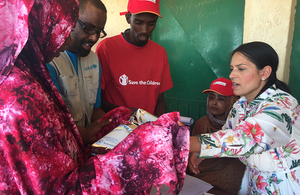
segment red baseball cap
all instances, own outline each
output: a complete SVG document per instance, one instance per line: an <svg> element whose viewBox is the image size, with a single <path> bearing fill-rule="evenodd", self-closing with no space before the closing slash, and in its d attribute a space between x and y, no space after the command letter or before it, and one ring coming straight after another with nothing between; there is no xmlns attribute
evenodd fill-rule
<svg viewBox="0 0 300 195"><path fill-rule="evenodd" d="M127 8L127 12L120 12L120 15L124 15L129 12L133 14L146 13L152 13L157 15L162 18L161 14L160 16L159 5L159 0L129 0Z"/></svg>
<svg viewBox="0 0 300 195"><path fill-rule="evenodd" d="M219 94L224 96L228 96L235 95L233 92L232 85L233 87L232 81L228 79L221 77L215 80L210 84L210 88L203 91L202 93L206 93L211 92L209 91L215 92Z"/></svg>

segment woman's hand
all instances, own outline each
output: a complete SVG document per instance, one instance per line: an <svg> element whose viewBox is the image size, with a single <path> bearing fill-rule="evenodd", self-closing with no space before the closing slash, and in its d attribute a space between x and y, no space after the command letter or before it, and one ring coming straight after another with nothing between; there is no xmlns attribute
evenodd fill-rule
<svg viewBox="0 0 300 195"><path fill-rule="evenodd" d="M200 172L198 168L199 164L205 159L201 159L197 158L196 154L194 153L190 153L189 155L189 159L188 166L189 170L195 174L201 173Z"/></svg>
<svg viewBox="0 0 300 195"><path fill-rule="evenodd" d="M185 126L185 124L180 121L177 121L178 126Z"/></svg>

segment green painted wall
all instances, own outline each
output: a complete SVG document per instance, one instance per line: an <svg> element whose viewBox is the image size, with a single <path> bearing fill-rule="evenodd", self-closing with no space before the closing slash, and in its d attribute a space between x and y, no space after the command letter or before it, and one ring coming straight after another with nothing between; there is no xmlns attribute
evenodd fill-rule
<svg viewBox="0 0 300 195"><path fill-rule="evenodd" d="M230 71L229 66L230 60L229 56L231 51L241 44L243 39L243 27L245 0L160 0L161 15L164 17L159 19L155 30L152 35L151 39L161 45L166 49L168 56L172 78L175 86L164 94L167 102L168 111L180 111L182 116L191 116L195 121L206 114L206 95L201 92L209 87L211 82L218 77L223 77L228 78Z"/></svg>
<svg viewBox="0 0 300 195"><path fill-rule="evenodd" d="M289 85L292 91L292 95L296 98L297 98L298 102L300 101L300 86L299 88L300 80L300 34L300 10L297 9L296 12L295 21L295 25L293 39L292 48L291 61L291 65L289 81ZM297 0L297 5L300 5L300 0Z"/></svg>

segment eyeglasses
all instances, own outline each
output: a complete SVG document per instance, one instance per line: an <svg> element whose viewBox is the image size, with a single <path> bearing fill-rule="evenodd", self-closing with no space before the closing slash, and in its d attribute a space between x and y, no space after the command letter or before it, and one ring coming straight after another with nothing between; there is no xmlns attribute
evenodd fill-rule
<svg viewBox="0 0 300 195"><path fill-rule="evenodd" d="M90 35L94 35L96 33L98 34L100 38L104 38L107 34L104 30L105 29L103 29L99 31L94 28L87 26L86 26L78 19L77 21L82 27L85 33L89 34Z"/></svg>

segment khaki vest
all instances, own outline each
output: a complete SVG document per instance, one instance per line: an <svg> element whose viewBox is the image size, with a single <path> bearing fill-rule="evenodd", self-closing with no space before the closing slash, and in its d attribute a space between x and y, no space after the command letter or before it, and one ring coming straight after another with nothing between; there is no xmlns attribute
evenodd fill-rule
<svg viewBox="0 0 300 195"><path fill-rule="evenodd" d="M54 58L49 64L55 69L60 89L60 93L66 104L77 126L85 127L91 124L91 120L95 102L96 104L97 90L100 85L99 76L100 71L100 67L97 55L91 51L89 55L85 57L78 57L78 76L70 58L66 51L61 52L59 58Z"/></svg>

